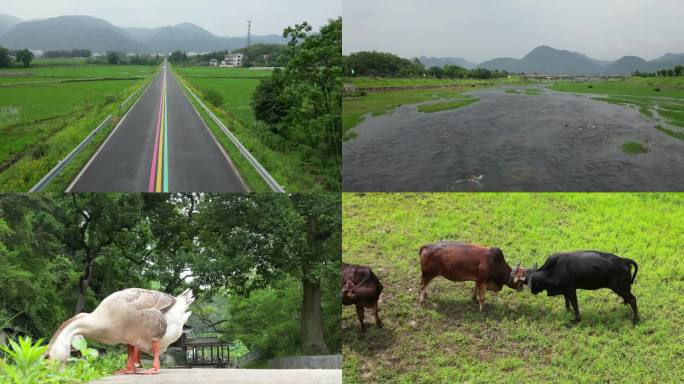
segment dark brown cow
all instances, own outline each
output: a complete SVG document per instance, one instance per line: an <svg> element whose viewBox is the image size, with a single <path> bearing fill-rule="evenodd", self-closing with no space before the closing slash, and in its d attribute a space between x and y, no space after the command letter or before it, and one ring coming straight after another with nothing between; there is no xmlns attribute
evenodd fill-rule
<svg viewBox="0 0 684 384"><path fill-rule="evenodd" d="M440 276L452 281L475 281L476 285L473 290L472 301L479 300L479 309L483 310L486 290L497 292L501 290L504 284L515 290L520 290L524 287L521 281L514 282L514 277L521 269L517 265L515 271L506 263L502 251L498 248L490 248L479 245L460 242L441 242L422 246L419 251L422 274L420 290L420 304L425 302L427 286L434 278Z"/></svg>
<svg viewBox="0 0 684 384"><path fill-rule="evenodd" d="M383 326L378 314L378 300L383 289L383 287L379 280L368 266L354 265L342 263L342 302L344 306L352 305L356 305L356 309L357 315L361 324L361 329L365 331L364 318L364 308L371 308L378 328Z"/></svg>

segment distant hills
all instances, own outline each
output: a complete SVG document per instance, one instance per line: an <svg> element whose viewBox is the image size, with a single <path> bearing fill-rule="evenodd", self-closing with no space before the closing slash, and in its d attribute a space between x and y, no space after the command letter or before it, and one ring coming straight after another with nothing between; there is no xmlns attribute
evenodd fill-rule
<svg viewBox="0 0 684 384"><path fill-rule="evenodd" d="M581 53L560 50L546 46L539 46L521 59L507 58L498 58L481 63L479 67L490 69L497 69L517 73L559 74L576 75L627 75L636 71L645 72L654 72L660 69L668 69L678 65L684 65L684 54L675 54L669 53L656 60L648 61L636 56L626 56L614 61L605 61L593 59Z"/></svg>
<svg viewBox="0 0 684 384"><path fill-rule="evenodd" d="M445 58L423 57L418 58L426 67L437 66L442 66L446 64L458 65L468 69L479 67L489 69L498 69L513 73L583 75L627 75L636 71L645 72L654 72L660 69L668 69L680 65L684 65L684 54L678 54L668 53L660 58L651 61L635 56L626 56L614 61L599 60L591 58L581 53L557 49L547 46L541 46L534 49L521 59L509 58L497 58L478 64L473 63L461 58Z"/></svg>
<svg viewBox="0 0 684 384"><path fill-rule="evenodd" d="M472 69L476 68L479 64L468 61L462 58L458 58L446 57L442 58L428 57L419 57L418 59L424 66L429 68L434 66L438 67L442 67L445 65L456 65L468 69Z"/></svg>
<svg viewBox="0 0 684 384"><path fill-rule="evenodd" d="M21 23L20 19L10 15L4 14L0 14L0 36L13 28L18 24Z"/></svg>
<svg viewBox="0 0 684 384"><path fill-rule="evenodd" d="M246 46L246 37L227 37L217 36L198 26L190 23L184 23L173 26L154 28L126 28L115 26L105 20L89 16L62 16L41 20L23 21L8 15L0 15L0 46L12 49L60 50L81 49L89 49L94 52L116 51L149 53L179 50L200 52L207 51L230 50ZM278 35L266 35L262 36L252 36L252 43L285 44L285 39Z"/></svg>

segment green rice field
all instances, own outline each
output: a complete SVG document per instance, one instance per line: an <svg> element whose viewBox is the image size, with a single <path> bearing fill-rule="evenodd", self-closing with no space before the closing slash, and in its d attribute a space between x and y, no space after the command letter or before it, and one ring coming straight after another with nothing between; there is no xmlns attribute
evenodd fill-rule
<svg viewBox="0 0 684 384"><path fill-rule="evenodd" d="M37 67L0 69L0 129L3 139L0 143L0 191L26 191L79 143L106 115L119 113L117 107L156 70L157 66L130 66L90 65L80 62L64 64L56 60L38 63Z"/></svg>

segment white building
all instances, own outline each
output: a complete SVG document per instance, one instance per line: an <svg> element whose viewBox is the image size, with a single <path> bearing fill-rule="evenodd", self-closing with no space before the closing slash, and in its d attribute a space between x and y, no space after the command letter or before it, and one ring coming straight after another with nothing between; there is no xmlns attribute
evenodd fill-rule
<svg viewBox="0 0 684 384"><path fill-rule="evenodd" d="M219 66L224 67L241 67L243 63L244 56L241 52L236 54L231 54L225 55L224 59Z"/></svg>
<svg viewBox="0 0 684 384"><path fill-rule="evenodd" d="M219 66L218 65L218 60L213 58L211 60L210 58L209 65L213 67Z"/></svg>

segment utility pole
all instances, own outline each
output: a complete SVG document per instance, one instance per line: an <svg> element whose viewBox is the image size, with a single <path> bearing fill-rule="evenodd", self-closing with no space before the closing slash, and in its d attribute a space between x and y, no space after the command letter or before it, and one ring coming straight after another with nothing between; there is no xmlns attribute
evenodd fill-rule
<svg viewBox="0 0 684 384"><path fill-rule="evenodd" d="M251 45L251 27L252 21L250 20L248 20L248 26L247 43L247 44L248 49Z"/></svg>

